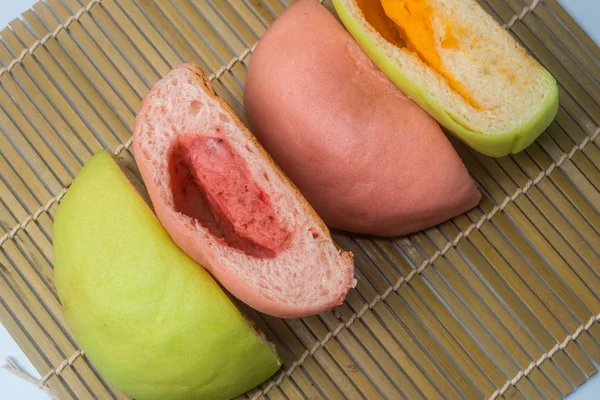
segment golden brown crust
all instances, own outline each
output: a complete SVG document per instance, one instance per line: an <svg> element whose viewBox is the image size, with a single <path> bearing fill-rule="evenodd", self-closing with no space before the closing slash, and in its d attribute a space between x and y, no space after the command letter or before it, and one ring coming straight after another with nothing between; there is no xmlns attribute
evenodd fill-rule
<svg viewBox="0 0 600 400"><path fill-rule="evenodd" d="M303 196L295 185L283 172L252 133L248 129L237 116L226 102L216 94L208 78L201 68L194 64L185 64L179 67L187 68L190 71L198 76L201 85L209 95L219 103L229 114L236 125L245 136L254 143L260 154L270 165L281 180L288 185L297 199L299 200L304 212L308 214L328 236L332 240L330 232L328 228L316 212ZM343 257L353 259L353 254L339 248L336 243L338 250Z"/></svg>

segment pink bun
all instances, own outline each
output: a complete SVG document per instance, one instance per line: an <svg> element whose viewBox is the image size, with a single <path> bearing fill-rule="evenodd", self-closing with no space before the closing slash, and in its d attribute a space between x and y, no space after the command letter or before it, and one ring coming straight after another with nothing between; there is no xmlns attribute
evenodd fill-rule
<svg viewBox="0 0 600 400"><path fill-rule="evenodd" d="M467 211L479 202L480 194L457 154L437 124L428 114L396 88L365 54L329 11L315 0L298 0L282 14L261 39L251 60L244 95L244 101L251 129L276 161L330 227L354 232L386 236L395 236L424 229Z"/></svg>
<svg viewBox="0 0 600 400"><path fill-rule="evenodd" d="M229 108L215 93L200 69L192 65L184 65L176 68L154 86L144 99L135 124L133 147L137 164L159 219L176 244L211 273L229 292L250 306L267 314L282 317L300 317L318 313L340 304L354 283L352 254L338 249L333 242L327 228L306 201Z"/></svg>

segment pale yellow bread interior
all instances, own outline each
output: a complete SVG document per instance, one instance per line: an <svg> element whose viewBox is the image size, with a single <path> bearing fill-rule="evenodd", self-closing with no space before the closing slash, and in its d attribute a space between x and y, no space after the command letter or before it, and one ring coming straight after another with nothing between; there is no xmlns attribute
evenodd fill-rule
<svg viewBox="0 0 600 400"><path fill-rule="evenodd" d="M362 26L384 54L395 62L409 81L423 90L438 106L447 111L451 118L471 131L493 135L516 131L540 114L556 94L554 79L488 14L473 0L338 0ZM377 20L388 17L381 9L381 2L385 7L402 6L406 3L422 3L430 15L411 15L412 20L427 17L430 21L434 43L441 62L447 73L455 79L468 95L461 94L445 77L425 62L417 53L410 50L401 42L392 43L384 38L390 36L390 21ZM361 8L371 8L363 14Z"/></svg>

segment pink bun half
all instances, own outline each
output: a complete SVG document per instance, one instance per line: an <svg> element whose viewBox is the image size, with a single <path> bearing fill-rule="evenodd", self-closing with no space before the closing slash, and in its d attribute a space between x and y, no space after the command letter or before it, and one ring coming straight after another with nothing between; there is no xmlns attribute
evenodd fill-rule
<svg viewBox="0 0 600 400"><path fill-rule="evenodd" d="M251 60L244 95L244 101L251 129L276 161L330 227L354 232L385 236L394 236L421 230L463 213L478 204L481 196L459 157L435 121L415 103L404 95L371 61L329 11L315 0L298 0L282 14L261 39Z"/></svg>
<svg viewBox="0 0 600 400"><path fill-rule="evenodd" d="M333 242L327 228L305 200L226 104L216 95L202 71L194 65L183 65L176 68L154 86L144 99L136 121L133 144L136 161L158 217L176 244L205 268L234 296L259 311L278 317L300 317L318 313L340 304L350 288L354 286L352 254L338 249Z"/></svg>

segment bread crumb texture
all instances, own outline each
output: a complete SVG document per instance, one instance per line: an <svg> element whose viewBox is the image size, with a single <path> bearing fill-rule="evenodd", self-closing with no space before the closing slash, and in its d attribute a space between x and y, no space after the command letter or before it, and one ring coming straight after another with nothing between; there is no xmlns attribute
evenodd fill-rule
<svg viewBox="0 0 600 400"><path fill-rule="evenodd" d="M219 100L203 89L196 67L185 65L175 69L155 85L146 97L136 122L136 156L147 166L150 176L144 177L161 221L167 219L179 228L167 229L175 241L186 251L203 254L197 261L218 277L220 271L226 271L268 300L300 309L339 304L352 280L352 262L339 253L328 234L312 216L308 214L292 187L285 183L262 153L256 142L244 133L243 128Z"/></svg>

